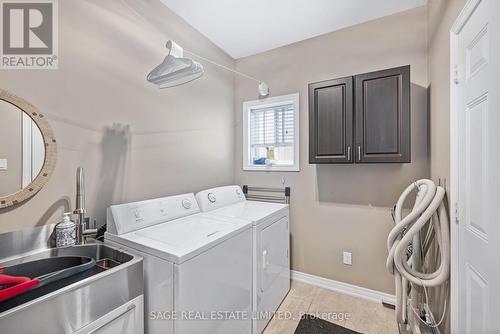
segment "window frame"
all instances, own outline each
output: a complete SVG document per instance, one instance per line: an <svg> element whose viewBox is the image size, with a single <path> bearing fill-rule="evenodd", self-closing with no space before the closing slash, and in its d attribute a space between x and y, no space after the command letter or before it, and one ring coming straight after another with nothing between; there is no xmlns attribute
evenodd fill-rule
<svg viewBox="0 0 500 334"><path fill-rule="evenodd" d="M300 171L300 166L299 145L300 147L299 120L300 115L299 108L299 93L278 96L257 100L247 101L243 102L243 166L243 171L275 171L296 172ZM250 123L249 118L251 109L260 108L267 108L286 104L293 104L294 108L294 137L293 150L294 154L293 165L254 165L250 163L251 160L249 147L250 141L250 134L249 127Z"/></svg>

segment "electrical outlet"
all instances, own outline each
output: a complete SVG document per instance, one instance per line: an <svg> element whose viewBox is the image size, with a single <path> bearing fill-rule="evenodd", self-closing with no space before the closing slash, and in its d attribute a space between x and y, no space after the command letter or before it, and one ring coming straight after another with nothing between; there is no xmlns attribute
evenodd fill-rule
<svg viewBox="0 0 500 334"><path fill-rule="evenodd" d="M5 170L3 171L7 170L8 166L8 160L6 159L0 159L0 170Z"/></svg>
<svg viewBox="0 0 500 334"><path fill-rule="evenodd" d="M343 254L343 263L346 265L352 265L352 254L353 253L344 251Z"/></svg>

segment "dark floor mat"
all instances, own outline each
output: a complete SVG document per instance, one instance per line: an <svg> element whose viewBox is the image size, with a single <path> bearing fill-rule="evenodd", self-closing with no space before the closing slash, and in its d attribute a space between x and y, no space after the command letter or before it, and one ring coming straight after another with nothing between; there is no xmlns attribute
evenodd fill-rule
<svg viewBox="0 0 500 334"><path fill-rule="evenodd" d="M315 317L311 315L304 315L300 321L294 333L295 334L361 334L359 333L346 328Z"/></svg>

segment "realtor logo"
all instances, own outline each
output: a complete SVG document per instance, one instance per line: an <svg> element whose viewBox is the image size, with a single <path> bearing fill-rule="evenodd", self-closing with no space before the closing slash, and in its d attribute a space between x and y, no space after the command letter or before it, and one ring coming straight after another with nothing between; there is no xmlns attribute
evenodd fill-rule
<svg viewBox="0 0 500 334"><path fill-rule="evenodd" d="M0 68L5 69L58 69L58 37L57 0L33 0L31 1L1 1L1 23L1 57Z"/></svg>

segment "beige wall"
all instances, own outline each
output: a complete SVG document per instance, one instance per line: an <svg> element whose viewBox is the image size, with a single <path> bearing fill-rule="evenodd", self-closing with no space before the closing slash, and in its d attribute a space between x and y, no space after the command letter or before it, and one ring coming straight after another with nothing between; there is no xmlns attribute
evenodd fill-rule
<svg viewBox="0 0 500 334"><path fill-rule="evenodd" d="M394 205L401 191L413 180L429 176L427 112L427 52L426 7L416 9L331 33L236 61L237 69L263 79L269 84L272 96L300 92L300 172L243 172L241 142L242 101L255 99L257 92L255 84L246 80L237 79L235 97L236 129L236 179L238 183L265 186L278 186L284 183L291 186L292 267L296 270L389 293L393 293L394 281L385 268L387 235L393 225L389 208ZM307 83L393 67L411 64L412 150L412 164L336 165L309 165L308 160L308 130ZM353 266L342 265L342 250L353 251Z"/></svg>
<svg viewBox="0 0 500 334"><path fill-rule="evenodd" d="M52 71L0 71L0 86L26 99L46 114L58 140L58 160L55 172L44 189L27 203L17 208L0 211L0 232L60 221L61 213L73 207L74 200L76 167L83 166L87 173L88 207L92 216L97 218L100 225L104 222L105 209L110 204L194 191L207 187L234 182L234 86L233 75L207 64L204 78L187 85L160 91L144 78L166 55L165 43L170 37L186 48L233 68L234 60L216 47L157 0L138 1L132 0L66 0L59 1L60 69Z"/></svg>
<svg viewBox="0 0 500 334"><path fill-rule="evenodd" d="M446 179L449 191L450 169L450 37L450 30L452 25L466 1L462 0L429 0L428 5L429 39L428 56L429 62L430 104L430 126L431 176L435 181ZM449 294L449 285L431 289L429 293L430 299L430 306L435 318L439 320L443 316L444 302ZM437 244L433 244L425 266L434 271L438 263L435 263L436 255L439 251ZM448 305L444 321L440 327L442 333L450 333L450 310L448 297Z"/></svg>
<svg viewBox="0 0 500 334"><path fill-rule="evenodd" d="M4 101L0 101L0 159L8 159L8 168L5 172L0 170L0 197L9 195L21 189L22 181L22 118L23 114L22 111L15 106Z"/></svg>

